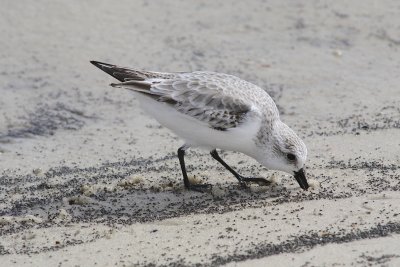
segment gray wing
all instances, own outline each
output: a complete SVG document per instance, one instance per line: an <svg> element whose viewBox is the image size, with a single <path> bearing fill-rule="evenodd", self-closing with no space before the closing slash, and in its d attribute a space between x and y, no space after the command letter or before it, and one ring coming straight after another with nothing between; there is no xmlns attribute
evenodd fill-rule
<svg viewBox="0 0 400 267"><path fill-rule="evenodd" d="M211 79L205 75L197 75L194 73L177 75L171 79L154 78L143 81L129 81L117 84L112 84L112 86L121 87L147 94L158 101L167 103L180 112L194 118L207 124L214 129L224 131L236 127L244 121L251 108L251 104L247 103L246 99L236 97L229 93L229 81L233 76L226 75L227 81L220 80L222 77L212 77L212 73L210 73Z"/></svg>
<svg viewBox="0 0 400 267"><path fill-rule="evenodd" d="M223 131L236 127L243 122L250 111L252 106L244 97L240 90L250 86L248 83L234 76L219 73L207 72L181 73L168 73L144 71L132 69L95 61L91 61L92 64L120 81L121 83L111 85L115 87L121 87L148 95L158 101L167 103L180 112L197 119L207 124L212 128ZM232 93L234 90L236 94Z"/></svg>

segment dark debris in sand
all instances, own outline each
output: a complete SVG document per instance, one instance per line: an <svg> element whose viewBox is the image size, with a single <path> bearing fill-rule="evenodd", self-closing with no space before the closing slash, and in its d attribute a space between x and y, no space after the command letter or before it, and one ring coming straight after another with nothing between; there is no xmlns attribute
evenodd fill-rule
<svg viewBox="0 0 400 267"><path fill-rule="evenodd" d="M322 184L320 189L310 194L295 193L283 186L275 186L260 194L238 187L233 179L219 185L227 193L221 198L216 198L211 194L202 194L190 192L183 190L177 166L171 167L167 164L176 160L176 154L172 153L164 157L158 158L138 158L128 161L106 163L98 167L79 168L63 167L52 168L40 177L33 174L13 177L3 173L0 186L5 192L2 202L7 203L7 207L0 211L0 216L22 216L26 214L39 215L45 221L36 225L26 224L11 227L3 226L0 230L1 235L14 234L33 227L46 228L52 225L51 221L58 212L60 207L65 208L72 217L71 223L99 223L110 226L149 222L195 214L218 214L250 208L258 208L277 205L285 203L300 203L304 201L324 199L340 199L363 195L367 192L371 194L387 191L400 191L398 165L387 165L377 162L365 162L356 160L348 162L333 160L327 163L322 169L334 169L344 174L349 171L356 171L361 175L367 176L370 182L368 188L356 183L347 184L341 186L349 189L340 191L332 190L341 183L334 177L325 176L326 182ZM260 245L258 251L250 251L227 258L214 257L212 265L251 258L264 257L269 255L297 250L301 248L310 248L318 244L324 244L332 242L348 242L362 238L384 236L388 233L397 232L400 227L396 224L388 224L366 232L353 233L343 237L327 238L320 240L312 234L298 237L290 241L277 245L268 244ZM165 190L159 186L140 184L124 187L115 187L110 190L105 189L107 185L114 181L118 181L134 174L140 175L152 173L156 174L165 171L176 174L176 180L169 181L171 189ZM99 184L104 185L104 189L100 189L86 197L90 201L79 203L70 199L82 195L82 186L88 184ZM12 202L9 197L15 193L23 194L25 198ZM38 253L44 250L33 250L19 253ZM61 246L54 246L45 250L58 250ZM64 244L63 247L83 242L79 241L68 244ZM62 182L53 183L52 180L62 178ZM315 168L310 168L311 173L319 171ZM210 166L204 166L203 169L210 169Z"/></svg>
<svg viewBox="0 0 400 267"><path fill-rule="evenodd" d="M188 264L181 261L171 263L167 265L159 265L149 264L145 266L207 266L220 266L229 263L262 258L283 253L295 253L310 249L316 246L320 245L348 243L359 240L383 237L394 234L400 234L400 223L390 222L386 224L379 224L367 230L356 230L352 232L344 234L335 234L323 236L311 230L309 234L297 236L278 244L266 243L268 242L256 244L250 249L243 251L239 251L235 254L222 257L217 255L213 255L211 262L205 265L199 264ZM394 257L400 257L396 255L384 255L384 256L377 258L365 256L368 261L374 264L381 264Z"/></svg>
<svg viewBox="0 0 400 267"><path fill-rule="evenodd" d="M351 134L354 135L359 135L362 133L369 133L389 129L400 129L400 110L398 101L390 104L387 104L376 111L372 112L369 110L358 112L346 117L340 117L332 116L326 119L326 121L321 121L313 124L310 128L306 126L306 131L304 131L304 127L298 126L296 127L308 137L315 136L330 136Z"/></svg>
<svg viewBox="0 0 400 267"><path fill-rule="evenodd" d="M30 113L23 118L22 118L25 122L23 126L19 126L11 128L5 133L0 133L0 140L15 138L26 138L34 136L40 136L53 135L58 130L78 130L84 126L86 120L96 118L93 116L86 115L83 111L72 108L62 103L57 103L51 106L47 104L40 104L36 110Z"/></svg>

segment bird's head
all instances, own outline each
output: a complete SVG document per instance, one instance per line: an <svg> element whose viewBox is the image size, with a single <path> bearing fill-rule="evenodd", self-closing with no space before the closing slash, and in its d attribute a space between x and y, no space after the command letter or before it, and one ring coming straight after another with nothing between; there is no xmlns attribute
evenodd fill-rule
<svg viewBox="0 0 400 267"><path fill-rule="evenodd" d="M293 175L302 189L307 190L309 186L304 173L304 166L307 156L307 149L303 141L298 137L294 131L285 124L279 120L272 124L273 130L269 137L269 142L266 143L263 151L257 160L268 169L279 170Z"/></svg>

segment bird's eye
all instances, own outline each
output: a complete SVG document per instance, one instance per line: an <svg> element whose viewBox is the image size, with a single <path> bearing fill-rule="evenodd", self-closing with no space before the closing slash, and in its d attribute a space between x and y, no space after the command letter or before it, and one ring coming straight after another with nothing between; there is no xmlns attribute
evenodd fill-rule
<svg viewBox="0 0 400 267"><path fill-rule="evenodd" d="M297 158L296 157L294 154L289 153L288 155L287 153L287 159L293 161Z"/></svg>

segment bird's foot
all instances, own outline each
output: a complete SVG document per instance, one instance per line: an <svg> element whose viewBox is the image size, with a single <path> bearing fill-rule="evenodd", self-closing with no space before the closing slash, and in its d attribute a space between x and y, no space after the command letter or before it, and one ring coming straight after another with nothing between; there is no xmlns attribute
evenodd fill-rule
<svg viewBox="0 0 400 267"><path fill-rule="evenodd" d="M261 186L266 186L271 185L272 182L264 178L254 178L244 177L240 176L239 178L238 176L239 184L243 187L247 187L248 183L255 183Z"/></svg>
<svg viewBox="0 0 400 267"><path fill-rule="evenodd" d="M204 193L209 192L211 190L212 186L211 184L191 184L188 186L186 186L187 189L193 191Z"/></svg>

